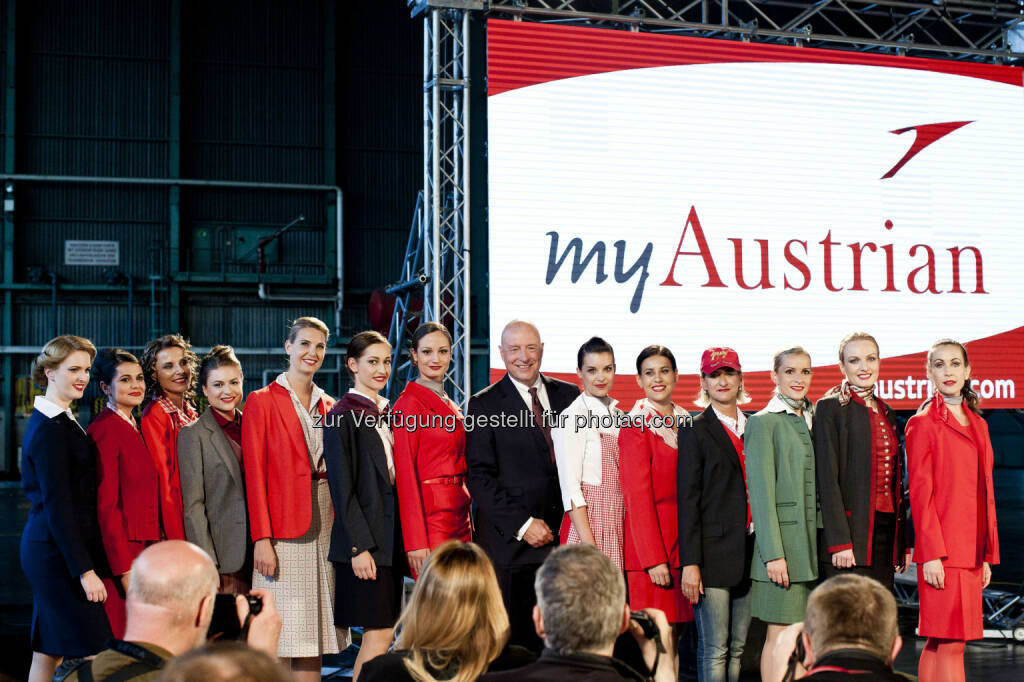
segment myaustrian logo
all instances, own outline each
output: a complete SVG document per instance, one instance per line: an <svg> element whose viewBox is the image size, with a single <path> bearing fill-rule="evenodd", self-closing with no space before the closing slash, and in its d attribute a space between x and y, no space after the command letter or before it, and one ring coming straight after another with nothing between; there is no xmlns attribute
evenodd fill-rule
<svg viewBox="0 0 1024 682"><path fill-rule="evenodd" d="M653 242L648 242L637 251L626 239L615 241L610 247L603 241L597 241L588 248L581 237L571 237L560 251L562 236L558 231L547 231L550 241L545 283L551 285L571 256L568 275L573 285L581 280L592 263L595 282L600 284L608 280L607 259L614 251L614 264L610 272L616 284L632 284L633 292L629 307L631 313L639 312L653 263L664 274L658 286L679 287L697 285L702 288L772 289L781 286L784 290L803 291L815 286L830 291L870 291L865 285L865 272L883 273L885 286L876 290L887 293L909 292L915 294L985 294L983 255L978 247L970 245L934 246L923 243L911 245L905 253L897 252L893 244L871 241L843 243L834 238L830 228L820 240L791 239L787 241L762 239L725 238L731 245L732 259L722 253L730 248L717 241L714 252L695 205L689 210L674 254L655 254ZM881 179L890 179L926 147L972 121L960 121L912 126L889 132L900 134L915 131L915 139L906 153ZM679 281L675 273L680 258L699 258L704 281ZM771 271L769 265L772 252L780 252L788 268L781 273ZM971 257L964 267L974 266L973 283L965 273L965 282L961 282L962 259L968 253ZM948 272L951 286L946 292L936 287L939 271ZM836 286L839 275L848 275L849 287ZM893 230L895 226L892 220L884 220L885 231ZM811 242L821 246L812 257ZM847 249L850 258L840 258Z"/></svg>

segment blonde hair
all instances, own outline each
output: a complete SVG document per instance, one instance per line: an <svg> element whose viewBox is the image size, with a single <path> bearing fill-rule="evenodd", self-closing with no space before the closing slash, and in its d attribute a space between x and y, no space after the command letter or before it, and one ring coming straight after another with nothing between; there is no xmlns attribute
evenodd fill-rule
<svg viewBox="0 0 1024 682"><path fill-rule="evenodd" d="M711 404L711 399L709 394L704 388L702 383L701 383L693 403L698 407L705 408ZM743 381L742 371L735 370L740 377L740 384L738 388L737 404L739 405L751 402L752 398L746 391ZM702 379L707 376L703 371L700 375Z"/></svg>
<svg viewBox="0 0 1024 682"><path fill-rule="evenodd" d="M32 369L32 380L39 387L46 388L48 381L45 370L56 370L67 358L72 352L83 351L89 354L91 363L96 357L97 351L92 342L85 338L73 335L60 335L48 341L33 362Z"/></svg>
<svg viewBox="0 0 1024 682"><path fill-rule="evenodd" d="M408 604L395 627L400 631L396 648L409 650L410 655L403 663L416 682L435 682L427 668L443 670L454 664L457 670L450 682L469 682L480 677L503 649L509 637L509 622L492 564L484 552L475 544L453 540L445 543L430 554Z"/></svg>
<svg viewBox="0 0 1024 682"><path fill-rule="evenodd" d="M326 324L318 318L310 316L306 316L295 319L290 325L287 340L294 344L300 330L310 328L315 329L324 334L325 340L330 338L330 331Z"/></svg>
<svg viewBox="0 0 1024 682"><path fill-rule="evenodd" d="M848 334L840 341L838 357L841 366L844 361L844 354L845 348L850 342L858 340L864 340L869 341L875 345L876 352L880 353L880 348L876 339L871 335L865 332L853 332Z"/></svg>

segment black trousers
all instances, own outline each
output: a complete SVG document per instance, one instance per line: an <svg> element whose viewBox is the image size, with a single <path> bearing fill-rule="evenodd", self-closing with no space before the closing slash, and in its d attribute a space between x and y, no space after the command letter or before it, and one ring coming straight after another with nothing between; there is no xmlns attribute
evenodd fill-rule
<svg viewBox="0 0 1024 682"><path fill-rule="evenodd" d="M541 564L526 565L506 567L495 567L498 581L510 622L510 644L518 645L539 653L543 648L543 642L537 635L533 620L533 608L537 603L534 587L534 578Z"/></svg>

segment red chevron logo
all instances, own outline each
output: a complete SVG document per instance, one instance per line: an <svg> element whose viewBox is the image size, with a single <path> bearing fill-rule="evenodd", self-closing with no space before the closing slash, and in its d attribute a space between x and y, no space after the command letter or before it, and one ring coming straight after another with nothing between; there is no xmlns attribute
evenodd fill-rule
<svg viewBox="0 0 1024 682"><path fill-rule="evenodd" d="M952 122L926 124L908 127L889 132L899 135L912 130L916 132L915 141L906 153L881 179L891 178L911 159L927 147L941 138L974 121L958 121Z"/></svg>

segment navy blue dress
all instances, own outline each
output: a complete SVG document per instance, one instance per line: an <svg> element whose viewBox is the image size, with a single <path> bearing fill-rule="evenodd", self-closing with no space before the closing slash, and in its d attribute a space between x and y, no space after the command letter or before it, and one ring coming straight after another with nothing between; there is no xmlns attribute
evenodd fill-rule
<svg viewBox="0 0 1024 682"><path fill-rule="evenodd" d="M102 603L88 602L79 577L90 569L104 575L105 559L97 518L97 478L95 462L87 435L77 423L64 413L49 418L37 409L30 416L22 446L22 483L31 507L20 543L21 565L31 585L34 597L31 639L33 651L51 655L72 657L92 655L100 651L112 633Z"/></svg>

